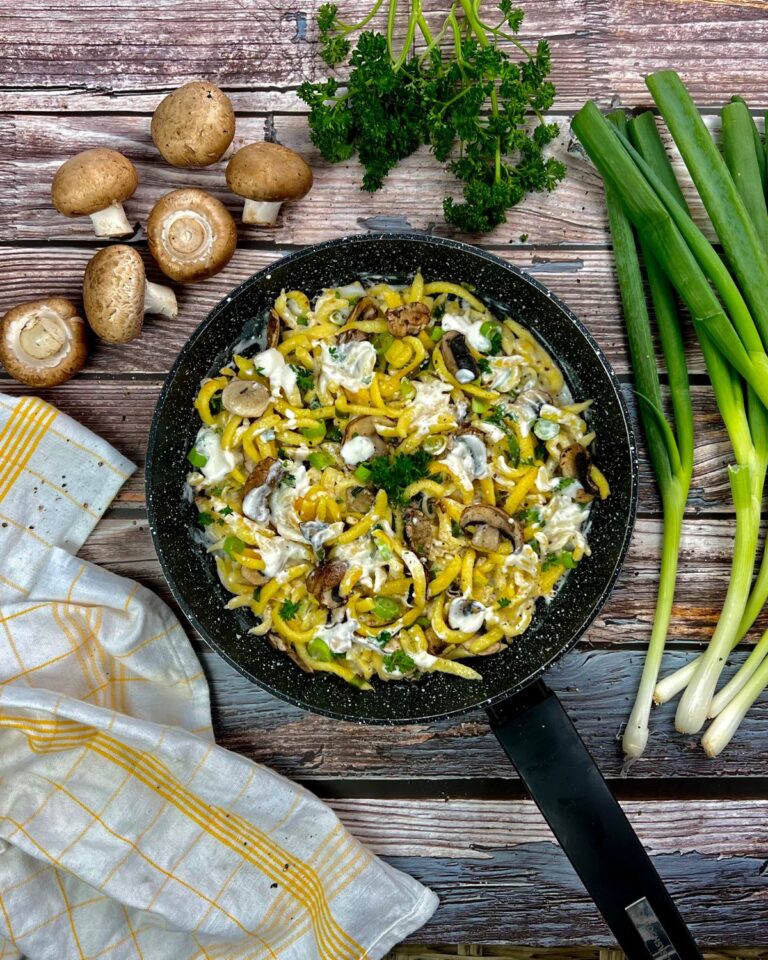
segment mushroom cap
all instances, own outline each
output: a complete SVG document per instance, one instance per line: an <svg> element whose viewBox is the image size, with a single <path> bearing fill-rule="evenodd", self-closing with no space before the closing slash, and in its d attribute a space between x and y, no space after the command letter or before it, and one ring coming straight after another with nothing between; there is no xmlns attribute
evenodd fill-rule
<svg viewBox="0 0 768 960"><path fill-rule="evenodd" d="M227 187L234 193L247 199L262 202L282 202L302 198L311 189L313 181L312 170L303 158L294 151L281 145L268 142L259 142L244 146L230 157L226 170Z"/></svg>
<svg viewBox="0 0 768 960"><path fill-rule="evenodd" d="M95 254L86 267L83 280L83 300L86 317L92 329L103 340L114 343L126 343L136 338L142 330L146 281L144 264L138 252L133 248L123 244L115 244L104 248Z"/></svg>
<svg viewBox="0 0 768 960"><path fill-rule="evenodd" d="M225 266L235 251L237 240L236 225L231 215L220 201L205 191L195 188L189 188L173 191L160 198L150 212L146 226L149 249L161 270L168 276L179 282L194 282L210 277Z"/></svg>
<svg viewBox="0 0 768 960"><path fill-rule="evenodd" d="M23 303L9 310L0 321L0 358L8 373L18 381L34 387L54 386L66 381L82 368L87 357L87 345L85 325L74 304L66 298L48 298Z"/></svg>
<svg viewBox="0 0 768 960"><path fill-rule="evenodd" d="M231 101L215 84L202 81L192 81L178 88L163 99L154 112L151 123L151 136L158 150L167 162L177 167L196 168L207 166L220 160L233 139L235 131L235 116Z"/></svg>
<svg viewBox="0 0 768 960"><path fill-rule="evenodd" d="M51 195L53 204L60 213L69 217L90 215L117 203L122 203L133 195L138 186L138 176L133 163L119 152L106 148L93 148L80 153L64 162L57 171L52 182Z"/></svg>

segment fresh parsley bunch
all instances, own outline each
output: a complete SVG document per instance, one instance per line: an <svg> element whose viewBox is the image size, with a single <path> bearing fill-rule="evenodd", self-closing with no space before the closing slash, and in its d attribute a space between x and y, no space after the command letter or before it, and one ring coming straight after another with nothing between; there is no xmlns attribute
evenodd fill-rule
<svg viewBox="0 0 768 960"><path fill-rule="evenodd" d="M444 199L445 220L466 232L485 232L506 220L506 211L520 202L529 191L552 190L566 173L562 162L544 155L544 148L558 135L558 125L545 122L542 115L554 102L555 87L548 79L551 55L546 41L540 41L532 54L517 39L524 13L508 0L500 0L500 21L493 26L480 19L480 0L455 0L440 30L433 35L421 12L421 0L411 0L405 40L401 53L395 54L393 38L398 12L398 0L390 0L386 34L363 30L385 1L377 0L369 16L351 26L339 20L336 4L323 4L318 15L322 59L333 67L349 58L349 77L344 82L332 77L318 83L303 83L298 94L310 108L309 124L312 140L328 162L342 162L357 153L364 169L363 190L378 191L389 171L423 144L429 145L439 161L448 162L453 173L463 183L464 202ZM417 55L411 51L417 28L425 40L426 49ZM508 44L524 55L519 62L509 57ZM362 30L353 51L348 35ZM453 41L445 51L440 43L447 34ZM530 114L537 118L530 130Z"/></svg>

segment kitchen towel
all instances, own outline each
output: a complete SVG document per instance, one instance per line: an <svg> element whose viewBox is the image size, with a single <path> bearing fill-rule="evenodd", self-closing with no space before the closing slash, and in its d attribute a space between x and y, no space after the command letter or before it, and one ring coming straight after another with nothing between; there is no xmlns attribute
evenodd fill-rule
<svg viewBox="0 0 768 960"><path fill-rule="evenodd" d="M174 614L145 587L77 558L77 552L134 467L111 446L39 398L0 396L0 959L26 957L36 960L204 960L350 960L378 958L430 917L438 902L432 892L369 853L346 831L333 812L308 792L266 768L214 745L207 683L194 653Z"/></svg>

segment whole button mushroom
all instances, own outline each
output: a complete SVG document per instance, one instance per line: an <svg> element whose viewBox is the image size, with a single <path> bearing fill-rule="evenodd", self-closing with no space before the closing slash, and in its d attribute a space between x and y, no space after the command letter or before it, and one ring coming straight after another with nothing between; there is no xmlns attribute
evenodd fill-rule
<svg viewBox="0 0 768 960"><path fill-rule="evenodd" d="M145 313L161 314L174 319L178 313L175 295L170 288L147 281L143 262L138 252L131 247L120 244L103 248L88 262L83 279L83 299L86 317L94 332L103 340L114 343L125 343L137 338L141 331Z"/></svg>
<svg viewBox="0 0 768 960"><path fill-rule="evenodd" d="M151 210L146 226L149 249L161 270L169 277L179 282L195 282L214 275L226 265L235 251L237 240L236 226L231 215L219 200L201 189L189 188L174 191L161 198Z"/></svg>
<svg viewBox="0 0 768 960"><path fill-rule="evenodd" d="M313 186L312 170L299 154L281 145L268 142L260 142L244 146L231 157L226 168L227 187L235 194L245 198L242 220L247 224L263 226L275 226L282 202L303 198Z"/></svg>
<svg viewBox="0 0 768 960"><path fill-rule="evenodd" d="M82 368L87 357L87 346L85 325L74 304L66 298L47 298L23 303L9 310L0 321L0 359L10 375L20 382L35 387L55 386L66 381Z"/></svg>
<svg viewBox="0 0 768 960"><path fill-rule="evenodd" d="M156 147L167 162L177 167L196 168L207 166L220 160L232 141L235 131L235 116L230 99L215 85L209 82L193 81L182 86L164 98L154 112L151 123L151 134Z"/></svg>
<svg viewBox="0 0 768 960"><path fill-rule="evenodd" d="M96 236L103 237L121 236L133 233L133 229L126 218L122 204L135 193L138 183L137 173L133 163L117 151L105 148L95 148L83 152L69 159L57 170L52 183L51 193L53 205L62 214L68 217L90 216Z"/></svg>

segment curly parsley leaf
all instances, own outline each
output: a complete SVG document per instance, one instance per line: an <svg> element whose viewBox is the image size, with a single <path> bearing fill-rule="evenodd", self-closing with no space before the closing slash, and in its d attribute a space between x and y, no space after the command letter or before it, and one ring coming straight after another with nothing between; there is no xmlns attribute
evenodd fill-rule
<svg viewBox="0 0 768 960"><path fill-rule="evenodd" d="M377 488L385 490L391 504L403 505L406 501L404 497L404 491L411 484L425 478L429 473L428 468L432 458L430 454L421 449L412 454L398 454L393 457L379 456L373 458L365 464L369 472L368 483Z"/></svg>
<svg viewBox="0 0 768 960"><path fill-rule="evenodd" d="M297 385L300 391L305 392L314 389L315 383L313 372L299 364L291 364L291 368L296 376Z"/></svg>
<svg viewBox="0 0 768 960"><path fill-rule="evenodd" d="M299 611L301 603L300 601L292 601L286 598L281 605L280 610L280 615L283 620L288 621L294 619L297 615Z"/></svg>
<svg viewBox="0 0 768 960"><path fill-rule="evenodd" d="M402 673L406 673L412 671L416 666L414 660L404 651L399 649L383 657L383 664L386 671L392 673L398 671Z"/></svg>

